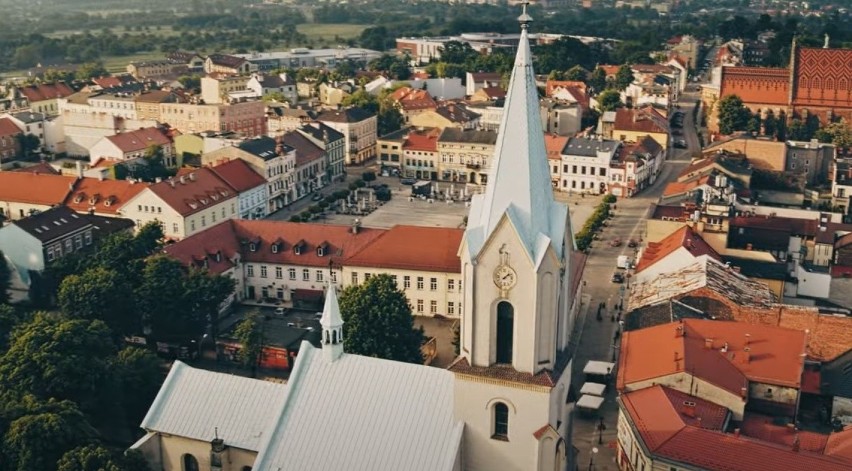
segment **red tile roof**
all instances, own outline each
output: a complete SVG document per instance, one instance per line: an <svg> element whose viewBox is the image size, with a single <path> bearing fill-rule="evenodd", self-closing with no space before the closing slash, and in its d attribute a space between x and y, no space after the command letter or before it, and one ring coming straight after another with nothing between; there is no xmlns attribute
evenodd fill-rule
<svg viewBox="0 0 852 471"><path fill-rule="evenodd" d="M22 172L39 174L60 175L62 174L49 164L45 162L41 162L35 165L10 170L16 172Z"/></svg>
<svg viewBox="0 0 852 471"><path fill-rule="evenodd" d="M96 213L118 214L120 207L150 185L146 183L133 183L128 181L92 178L85 177L77 181L74 189L64 201L64 205L77 212L85 213L92 209Z"/></svg>
<svg viewBox="0 0 852 471"><path fill-rule="evenodd" d="M740 436L690 427L686 427L670 439L662 446L656 450L656 454L678 462L687 463L702 469L733 471L768 471L793 470L848 471L852 463L831 457L803 451L796 452L789 448Z"/></svg>
<svg viewBox="0 0 852 471"><path fill-rule="evenodd" d="M414 131L408 134L403 145L404 150L422 151L431 152L437 152L437 145L441 130L437 128L431 128L424 132L420 132Z"/></svg>
<svg viewBox="0 0 852 471"><path fill-rule="evenodd" d="M738 95L744 103L759 104L784 105L788 104L789 76L788 68L741 67L722 67L722 73L720 89L720 98L731 95Z"/></svg>
<svg viewBox="0 0 852 471"><path fill-rule="evenodd" d="M227 183L221 179L209 168L203 167L189 172L182 176L172 178L152 185L148 188L170 207L185 217L237 196Z"/></svg>
<svg viewBox="0 0 852 471"><path fill-rule="evenodd" d="M645 133L668 134L668 128L667 119L652 108L646 107L639 109L620 108L616 110L616 114L614 126L615 132L620 130Z"/></svg>
<svg viewBox="0 0 852 471"><path fill-rule="evenodd" d="M345 260L345 264L350 266L403 269L409 270L434 271L449 273L461 273L460 260L457 253L464 231L456 228L427 227L399 225L391 228L360 251Z"/></svg>
<svg viewBox="0 0 852 471"><path fill-rule="evenodd" d="M828 438L824 453L826 455L847 460L847 461L852 462L852 426L846 426L842 431L833 433Z"/></svg>
<svg viewBox="0 0 852 471"><path fill-rule="evenodd" d="M794 89L793 104L799 106L826 106L842 108L852 108L852 89L849 85L852 81L852 49L828 48L811 48L799 47L795 55L795 75L796 85Z"/></svg>
<svg viewBox="0 0 852 471"><path fill-rule="evenodd" d="M136 152L144 150L152 145L167 146L171 141L159 128L153 127L149 127L131 131L124 132L106 137L110 141L124 153Z"/></svg>
<svg viewBox="0 0 852 471"><path fill-rule="evenodd" d="M545 143L548 159L551 160L561 161L561 154L567 143L570 138L567 136L561 136L553 134L545 134Z"/></svg>
<svg viewBox="0 0 852 471"><path fill-rule="evenodd" d="M266 180L249 166L243 159L233 159L209 168L218 176L223 180L232 188L239 193L261 186L266 184Z"/></svg>
<svg viewBox="0 0 852 471"><path fill-rule="evenodd" d="M624 407L636 426L645 444L652 452L656 450L668 440L688 426L713 430L722 431L729 417L729 412L726 408L698 397L689 395L661 385L657 385L626 393L621 396Z"/></svg>
<svg viewBox="0 0 852 471"><path fill-rule="evenodd" d="M666 185L663 194L664 197L668 197L680 195L688 192L708 183L710 179L709 175L697 179L683 182L674 181Z"/></svg>
<svg viewBox="0 0 852 471"><path fill-rule="evenodd" d="M506 97L506 91L500 87L485 87L481 89L481 92L485 94L488 98L493 99L497 99Z"/></svg>
<svg viewBox="0 0 852 471"><path fill-rule="evenodd" d="M64 98L73 94L74 92L68 85L62 82L51 84L40 84L23 86L18 89L31 103L59 98Z"/></svg>
<svg viewBox="0 0 852 471"><path fill-rule="evenodd" d="M624 333L621 350L617 381L617 387L621 390L631 384L677 373L687 373L703 379L738 396L748 381L799 388L803 368L806 337L804 331L736 322L689 319L684 319L682 323L670 323ZM712 340L708 349L706 339Z"/></svg>
<svg viewBox="0 0 852 471"><path fill-rule="evenodd" d="M281 136L281 141L286 145L294 149L296 159L295 166L300 167L323 157L324 151L312 141L297 131L289 131Z"/></svg>
<svg viewBox="0 0 852 471"><path fill-rule="evenodd" d="M650 242L643 251L635 270L638 273L647 268L664 259L677 250L681 248L685 249L693 257L698 257L702 255L708 255L718 261L721 261L721 257L700 235L696 233L688 226L684 226L658 242Z"/></svg>
<svg viewBox="0 0 852 471"><path fill-rule="evenodd" d="M752 413L746 413L740 427L743 435L764 441L786 446L792 448L794 441L798 440L800 449L807 451L818 453L823 453L826 446L829 435L800 430L790 427L775 424L773 417Z"/></svg>
<svg viewBox="0 0 852 471"><path fill-rule="evenodd" d="M7 137L15 136L22 133L22 132L12 120L4 117L5 118L0 118L0 136Z"/></svg>
<svg viewBox="0 0 852 471"><path fill-rule="evenodd" d="M75 177L45 174L14 172L0 172L0 201L27 203L52 206L62 204L76 181Z"/></svg>

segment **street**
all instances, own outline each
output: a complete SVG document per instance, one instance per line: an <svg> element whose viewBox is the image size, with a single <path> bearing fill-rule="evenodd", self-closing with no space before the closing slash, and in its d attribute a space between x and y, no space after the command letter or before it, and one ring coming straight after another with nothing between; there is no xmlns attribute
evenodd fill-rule
<svg viewBox="0 0 852 471"><path fill-rule="evenodd" d="M684 93L681 108L684 112L683 137L688 144L688 149L674 149L673 158L665 162L655 183L630 199L619 199L614 216L600 234L600 240L594 242L588 256L583 274L584 291L583 302L572 343L575 348L572 376L572 389L578 392L585 381L582 371L588 360L617 361L618 341L614 337L618 329L617 317L621 314L617 308L629 286L630 277L627 273L623 284L610 282L613 273L626 271L616 269L616 260L621 254L634 258L644 244L644 221L650 214L651 205L657 202L664 189L689 163L692 155L701 150L695 131L692 109L697 98L696 94ZM618 409L616 402L614 374L613 379L607 386L605 400L600 410L605 428L599 432L599 416L587 417L575 414L572 441L579 453L576 463L580 469L593 469L597 471L618 469L615 459ZM607 243L616 237L625 242L621 247L613 248ZM635 248L628 247L627 243L632 238L641 244ZM598 305L605 304L600 320L597 319Z"/></svg>

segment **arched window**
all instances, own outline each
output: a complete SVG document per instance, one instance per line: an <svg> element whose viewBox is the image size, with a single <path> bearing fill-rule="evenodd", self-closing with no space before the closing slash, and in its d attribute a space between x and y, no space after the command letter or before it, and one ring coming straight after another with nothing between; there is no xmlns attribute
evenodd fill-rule
<svg viewBox="0 0 852 471"><path fill-rule="evenodd" d="M828 90L834 90L834 82L833 78L828 77L826 80L825 88Z"/></svg>
<svg viewBox="0 0 852 471"><path fill-rule="evenodd" d="M822 84L820 79L821 78L815 77L812 82L812 88L816 89L820 89L822 86Z"/></svg>
<svg viewBox="0 0 852 471"><path fill-rule="evenodd" d="M492 438L504 440L508 440L508 434L509 412L508 406L503 403L499 402L495 404L493 409L494 413L493 433Z"/></svg>
<svg viewBox="0 0 852 471"><path fill-rule="evenodd" d="M506 301L501 301L497 307L497 329L496 342L497 350L496 363L512 364L514 310L512 305Z"/></svg>
<svg viewBox="0 0 852 471"><path fill-rule="evenodd" d="M338 331L334 330L332 332L332 343L335 344L337 343L337 332Z"/></svg>
<svg viewBox="0 0 852 471"><path fill-rule="evenodd" d="M193 455L189 454L184 454L182 459L183 465L183 471L199 471L199 467L198 463L196 459Z"/></svg>

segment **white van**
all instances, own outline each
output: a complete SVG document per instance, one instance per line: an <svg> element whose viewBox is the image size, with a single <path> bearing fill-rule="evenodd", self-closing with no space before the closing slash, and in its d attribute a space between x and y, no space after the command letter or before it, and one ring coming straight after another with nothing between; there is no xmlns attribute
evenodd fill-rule
<svg viewBox="0 0 852 471"><path fill-rule="evenodd" d="M617 259L616 267L620 269L628 269L632 267L632 259L629 257L625 255L620 255Z"/></svg>

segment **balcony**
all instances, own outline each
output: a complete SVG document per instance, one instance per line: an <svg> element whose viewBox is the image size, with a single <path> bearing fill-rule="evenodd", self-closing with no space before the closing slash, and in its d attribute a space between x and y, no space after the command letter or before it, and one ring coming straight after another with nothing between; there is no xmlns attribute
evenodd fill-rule
<svg viewBox="0 0 852 471"><path fill-rule="evenodd" d="M477 164L465 164L465 167L472 170L479 170L481 167L481 165Z"/></svg>

